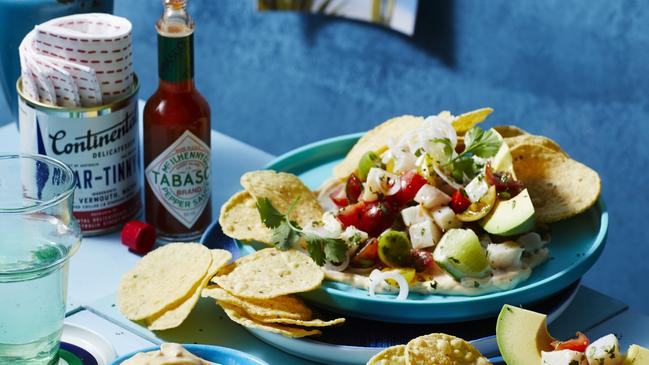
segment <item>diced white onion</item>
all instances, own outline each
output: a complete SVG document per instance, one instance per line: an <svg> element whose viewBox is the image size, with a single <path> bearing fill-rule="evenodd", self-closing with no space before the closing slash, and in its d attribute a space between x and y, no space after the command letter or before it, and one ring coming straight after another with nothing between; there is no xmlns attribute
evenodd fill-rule
<svg viewBox="0 0 649 365"><path fill-rule="evenodd" d="M371 193L381 193L387 196L393 195L399 191L401 187L401 181L399 176L395 174L390 173L384 170L379 168L374 167L369 170L366 183L366 188L368 188Z"/></svg>
<svg viewBox="0 0 649 365"><path fill-rule="evenodd" d="M318 222L322 224L311 224L307 225L302 229L306 232L319 236L329 238L337 238L341 235L342 231L342 226L338 220L337 220L332 212L324 212L321 222Z"/></svg>
<svg viewBox="0 0 649 365"><path fill-rule="evenodd" d="M360 199L363 201L370 202L378 200L378 192L369 187L367 183L364 183L363 186L364 186L362 194Z"/></svg>
<svg viewBox="0 0 649 365"><path fill-rule="evenodd" d="M435 187L428 184L424 184L418 191L415 196L414 200L422 205L427 209L436 209L444 205L446 205L451 201L451 197Z"/></svg>
<svg viewBox="0 0 649 365"><path fill-rule="evenodd" d="M376 288L385 285L389 285L386 281L386 279L391 279L395 280L399 287L399 293L395 299L398 300L405 300L409 293L409 286L407 281L404 276L397 271L389 271L385 272L375 269L369 274L369 296L376 296Z"/></svg>
<svg viewBox="0 0 649 365"><path fill-rule="evenodd" d="M353 226L348 226L340 235L340 239L344 240L349 247L349 252L355 252L358 247L360 242L364 242L368 239L368 235L365 231L360 230ZM359 239L355 239L356 236Z"/></svg>

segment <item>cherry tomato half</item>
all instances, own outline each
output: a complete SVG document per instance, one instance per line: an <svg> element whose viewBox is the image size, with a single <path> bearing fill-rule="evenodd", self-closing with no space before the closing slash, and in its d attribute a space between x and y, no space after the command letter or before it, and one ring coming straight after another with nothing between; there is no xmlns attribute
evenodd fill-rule
<svg viewBox="0 0 649 365"><path fill-rule="evenodd" d="M426 184L427 180L422 176L413 170L408 172L401 176L401 188L393 197L399 206L404 206L412 201L415 197L420 188Z"/></svg>
<svg viewBox="0 0 649 365"><path fill-rule="evenodd" d="M380 200L371 202L359 201L358 203L346 206L339 211L337 215L338 219L344 227L353 226L360 230L367 232L369 236L376 237L393 224L397 217L398 213L398 206L387 200Z"/></svg>

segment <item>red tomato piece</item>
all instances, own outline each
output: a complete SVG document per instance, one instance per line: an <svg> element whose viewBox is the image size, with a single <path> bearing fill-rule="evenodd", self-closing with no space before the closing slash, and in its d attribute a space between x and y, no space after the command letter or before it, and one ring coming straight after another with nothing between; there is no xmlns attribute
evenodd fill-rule
<svg viewBox="0 0 649 365"><path fill-rule="evenodd" d="M453 211L457 214L464 212L471 204L471 202L468 198L466 193L463 189L459 189L454 191L452 195L450 204L449 204Z"/></svg>
<svg viewBox="0 0 649 365"><path fill-rule="evenodd" d="M361 201L354 204L343 207L337 214L337 218L341 223L344 227L351 226L359 228L360 222L363 220L365 207L367 203L363 201Z"/></svg>
<svg viewBox="0 0 649 365"><path fill-rule="evenodd" d="M329 195L330 199L339 207L344 207L348 205L349 204L344 187L342 185L337 188L331 193Z"/></svg>
<svg viewBox="0 0 649 365"><path fill-rule="evenodd" d="M357 202L362 192L363 188L362 182L355 174L351 174L348 178L345 186L345 190L346 198L349 203L353 204Z"/></svg>
<svg viewBox="0 0 649 365"><path fill-rule="evenodd" d="M394 198L399 205L400 206L404 206L412 201L415 197L420 188L426 184L427 180L422 176L413 170L408 172L401 176L401 187L399 191L394 195Z"/></svg>
<svg viewBox="0 0 649 365"><path fill-rule="evenodd" d="M576 338L565 341L553 341L552 345L556 351L565 350L571 350L580 352L584 352L588 346L590 342L586 335L580 332L576 332Z"/></svg>
<svg viewBox="0 0 649 365"><path fill-rule="evenodd" d="M392 226L397 217L398 211L398 206L391 202L386 200L369 202L359 201L358 203L346 206L339 211L337 217L344 227L353 226L367 233L372 237L377 237L386 229Z"/></svg>

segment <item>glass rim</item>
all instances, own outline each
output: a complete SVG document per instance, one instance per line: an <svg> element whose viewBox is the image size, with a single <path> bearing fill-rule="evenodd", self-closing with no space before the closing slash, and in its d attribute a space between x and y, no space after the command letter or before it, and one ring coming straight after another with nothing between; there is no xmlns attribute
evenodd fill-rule
<svg viewBox="0 0 649 365"><path fill-rule="evenodd" d="M47 208L58 204L71 196L75 189L76 182L73 170L66 164L47 155L24 153L0 153L0 161L7 160L21 160L26 159L43 162L61 169L70 176L70 180L64 191L50 199L44 200L40 200L31 205L13 208L5 208L0 205L0 214L25 214L34 213Z"/></svg>

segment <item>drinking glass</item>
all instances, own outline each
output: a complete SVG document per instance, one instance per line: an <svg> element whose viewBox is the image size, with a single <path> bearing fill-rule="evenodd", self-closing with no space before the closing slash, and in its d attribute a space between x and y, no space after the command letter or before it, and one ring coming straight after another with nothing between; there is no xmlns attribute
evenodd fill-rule
<svg viewBox="0 0 649 365"><path fill-rule="evenodd" d="M47 156L22 154L24 155L0 155L0 364L31 365L51 364L56 362L66 305L68 269L69 258L78 250L81 239L80 229L72 213L73 195L75 184L75 178L72 170L64 164Z"/></svg>

